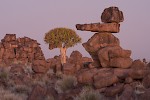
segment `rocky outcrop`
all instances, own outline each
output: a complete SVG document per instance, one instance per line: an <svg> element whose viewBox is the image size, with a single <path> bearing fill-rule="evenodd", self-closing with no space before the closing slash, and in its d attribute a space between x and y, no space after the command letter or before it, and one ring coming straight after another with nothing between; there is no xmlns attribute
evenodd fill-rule
<svg viewBox="0 0 150 100"><path fill-rule="evenodd" d="M0 47L0 61L6 63L4 64L9 65L13 63L23 63L21 64L31 63L33 67L33 71L35 71L37 73L43 73L47 71L46 61L43 53L40 46L38 45L40 45L37 41L32 39L28 37L18 38L16 38L16 34L6 34L4 38L4 39L1 40Z"/></svg>
<svg viewBox="0 0 150 100"><path fill-rule="evenodd" d="M85 49L91 56L94 62L91 64L95 67L82 69L77 73L77 79L79 83L84 84L89 84L93 86L102 93L106 96L111 97L115 97L115 96L120 100L134 100L136 95L142 98L145 98L141 96L147 95L146 94L147 90L150 86L150 70L149 66L150 64L143 63L142 61L138 60L133 61L130 57L131 55L131 50L127 50L123 49L120 45L119 39L112 34L113 33L118 33L120 29L119 29L120 24L119 23L124 21L123 13L116 7L109 7L104 10L101 16L102 23L81 24L77 24L76 27L78 30L85 31L98 32L93 35L86 43L83 43L83 46Z"/></svg>
<svg viewBox="0 0 150 100"><path fill-rule="evenodd" d="M85 31L97 32L99 33L95 33L86 43L83 43L83 46L86 50L90 54L94 61L93 65L96 67L111 67L128 68L132 63L132 59L130 58L131 54L131 51L129 50L125 50L120 47L120 44L119 39L112 34L110 33L118 33L120 29L120 22L123 22L124 19L122 11L119 10L118 7L109 7L104 10L101 16L101 19L103 23L82 24L77 24L76 27L78 30Z"/></svg>

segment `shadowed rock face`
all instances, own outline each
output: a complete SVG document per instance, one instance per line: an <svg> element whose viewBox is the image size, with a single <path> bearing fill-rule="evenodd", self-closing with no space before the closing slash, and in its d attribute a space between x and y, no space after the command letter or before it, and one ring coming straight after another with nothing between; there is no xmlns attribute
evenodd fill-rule
<svg viewBox="0 0 150 100"><path fill-rule="evenodd" d="M104 24L96 23L92 23L90 24L77 24L76 26L77 30L85 31L98 32L107 32L114 33L118 33L119 31L120 24L116 23L102 23Z"/></svg>
<svg viewBox="0 0 150 100"><path fill-rule="evenodd" d="M104 9L104 10L101 16L101 18L102 22L107 23L116 22L117 23L125 21L124 20L123 14L122 11L120 11L118 7L111 7Z"/></svg>

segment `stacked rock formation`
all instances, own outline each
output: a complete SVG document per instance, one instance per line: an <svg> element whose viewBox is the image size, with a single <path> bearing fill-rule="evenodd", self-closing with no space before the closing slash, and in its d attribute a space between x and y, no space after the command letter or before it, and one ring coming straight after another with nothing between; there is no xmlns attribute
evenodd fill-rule
<svg viewBox="0 0 150 100"><path fill-rule="evenodd" d="M37 72L45 72L46 70L46 61L43 53L40 46L39 46L40 44L35 40L31 39L27 37L20 38L16 38L16 34L6 34L4 38L4 39L1 40L0 47L0 62L4 62L7 65L9 65L13 63L14 62L19 62L23 64L28 63L28 62L32 63L33 67L32 65L34 71Z"/></svg>
<svg viewBox="0 0 150 100"><path fill-rule="evenodd" d="M142 98L138 100L149 100L149 97L147 97L149 93L147 90L150 90L150 69L149 65L147 65L140 60L136 60L134 61L130 58L131 52L130 50L125 50L120 47L119 39L111 33L115 33L119 32L119 23L123 21L123 13L116 7L108 7L110 8L106 8L102 14L101 18L104 23L100 24L101 23L93 24L77 24L76 26L78 30L87 31L98 32L93 35L86 43L83 43L84 48L87 50L92 57L94 61L94 68L86 68L82 69L76 74L78 82L82 84L89 84L93 86L101 93L102 93L111 100L116 99L116 94L118 98L118 100L136 100L137 96L140 96L137 98Z"/></svg>
<svg viewBox="0 0 150 100"><path fill-rule="evenodd" d="M99 67L99 66L104 67L111 67L128 68L132 63L132 59L130 58L131 52L130 50L125 50L120 47L120 43L119 39L112 34L113 33L118 33L120 30L120 22L123 22L124 19L122 11L121 11L116 7L109 7L104 10L101 16L101 19L103 23L99 23L83 24L77 24L76 26L77 30L86 31L97 32L85 43L83 43L83 46L86 50L92 57L94 61L94 66Z"/></svg>

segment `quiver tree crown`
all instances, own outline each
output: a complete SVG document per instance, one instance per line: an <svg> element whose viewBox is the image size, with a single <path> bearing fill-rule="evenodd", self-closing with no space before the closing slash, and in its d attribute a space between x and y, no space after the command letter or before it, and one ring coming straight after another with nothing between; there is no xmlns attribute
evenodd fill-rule
<svg viewBox="0 0 150 100"><path fill-rule="evenodd" d="M67 47L72 47L78 43L82 42L81 41L81 38L78 36L74 30L67 28L55 28L49 31L50 32L45 33L45 36L44 41L49 44L49 49L51 50L55 48L59 48L64 47L69 48Z"/></svg>

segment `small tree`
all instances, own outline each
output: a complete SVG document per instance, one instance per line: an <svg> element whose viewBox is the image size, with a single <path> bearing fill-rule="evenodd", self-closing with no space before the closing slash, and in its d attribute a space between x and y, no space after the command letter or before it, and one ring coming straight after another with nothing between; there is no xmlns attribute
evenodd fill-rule
<svg viewBox="0 0 150 100"><path fill-rule="evenodd" d="M65 62L66 64L66 52L67 48L72 47L78 43L81 42L81 38L78 36L74 30L67 28L55 28L49 31L50 32L45 33L45 36L44 41L49 44L49 49L51 50L55 48L60 48L61 62L62 66Z"/></svg>

